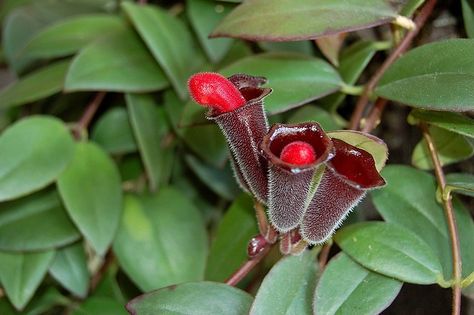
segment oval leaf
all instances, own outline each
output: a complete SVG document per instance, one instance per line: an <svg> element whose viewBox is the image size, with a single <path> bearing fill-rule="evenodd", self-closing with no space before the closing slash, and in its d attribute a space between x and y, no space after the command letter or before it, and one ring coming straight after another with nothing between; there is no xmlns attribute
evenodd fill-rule
<svg viewBox="0 0 474 315"><path fill-rule="evenodd" d="M265 108L271 114L282 112L322 97L339 89L342 83L338 74L331 65L321 59L294 54L282 54L268 53L244 58L221 70L221 73L227 76L237 73L244 73L257 76L262 76L267 78L268 82L265 86L273 89L273 93L265 99Z"/></svg>
<svg viewBox="0 0 474 315"><path fill-rule="evenodd" d="M423 45L410 51L395 62L385 73L379 83L375 92L379 96L418 108L449 111L466 111L474 109L474 91L472 87L474 83L474 63L471 56L474 49L474 39L452 39Z"/></svg>
<svg viewBox="0 0 474 315"><path fill-rule="evenodd" d="M200 65L202 61L197 54L190 32L180 20L172 16L167 12L156 6L144 5L140 5L129 2L123 2L122 7L134 25L155 58L161 66L181 99L187 99L187 81L189 77Z"/></svg>
<svg viewBox="0 0 474 315"><path fill-rule="evenodd" d="M116 16L104 14L97 14L93 15L84 15L77 17L73 17L65 19L42 30L38 33L28 42L23 50L23 54L27 57L34 58L52 58L65 56L74 53L87 44L95 39L110 33L123 30L127 27L122 19Z"/></svg>
<svg viewBox="0 0 474 315"><path fill-rule="evenodd" d="M140 41L139 37L130 30L124 30L105 37L93 42L80 51L78 55L74 58L66 78L65 89L69 91L105 91L132 92L144 92L158 90L164 88L169 84L163 72L149 53L145 45Z"/></svg>
<svg viewBox="0 0 474 315"><path fill-rule="evenodd" d="M252 0L245 2L232 11L214 31L212 37L223 36L234 37L257 41L263 40L274 41L285 41L311 39L323 36L367 28L390 22L396 16L397 10L395 6L396 1L382 0L322 0L318 1L310 0L300 0L296 1L288 0Z"/></svg>
<svg viewBox="0 0 474 315"><path fill-rule="evenodd" d="M366 269L355 262L348 255L341 253L332 259L325 269L318 283L314 296L313 306L314 314L322 314L326 315L341 314L379 314L390 305L398 294L402 286L401 282L384 276Z"/></svg>
<svg viewBox="0 0 474 315"><path fill-rule="evenodd" d="M473 174L463 173L450 173L452 174L447 174L446 177L447 185L451 187L451 189L455 191L457 193L467 195L473 197L474 197L474 176Z"/></svg>
<svg viewBox="0 0 474 315"><path fill-rule="evenodd" d="M108 152L114 154L120 154L133 152L137 150L137 146L132 131L127 110L122 107L117 107L109 110L101 116L94 126L91 136L92 140L97 143Z"/></svg>
<svg viewBox="0 0 474 315"><path fill-rule="evenodd" d="M196 282L171 286L140 296L131 301L127 305L127 309L131 314L150 315L163 314L168 313L192 315L211 314L242 315L247 314L253 299L249 294L241 290L221 283L207 282Z"/></svg>
<svg viewBox="0 0 474 315"><path fill-rule="evenodd" d="M73 154L74 148L74 142L68 130L62 122L52 117L42 116L33 116L35 117L26 118L17 122L4 131L0 138L0 180L0 201L10 200L27 194L40 189L52 183L68 164Z"/></svg>
<svg viewBox="0 0 474 315"><path fill-rule="evenodd" d="M363 222L346 227L339 231L335 236L335 240L347 255L365 267L377 272L406 282L420 284L432 284L437 282L442 275L442 269L439 261L430 247L421 239L415 234L409 230L397 225L383 222Z"/></svg>
<svg viewBox="0 0 474 315"><path fill-rule="evenodd" d="M70 60L57 62L39 69L23 77L18 81L8 86L0 92L0 108L22 105L28 103L34 102L55 94L62 90L64 83L64 79L70 63Z"/></svg>
<svg viewBox="0 0 474 315"><path fill-rule="evenodd" d="M44 252L19 254L0 252L0 280L7 296L14 306L19 310L23 309L34 294L43 279L54 256L54 251L48 251Z"/></svg>
<svg viewBox="0 0 474 315"><path fill-rule="evenodd" d="M249 195L243 194L235 200L226 212L217 229L216 235L211 247L206 269L206 279L214 281L224 281L238 268L248 259L247 254L247 247L248 243L252 237L258 234L258 232L252 200Z"/></svg>
<svg viewBox="0 0 474 315"><path fill-rule="evenodd" d="M89 276L86 258L82 243L78 243L58 250L49 271L52 276L67 289L78 297L84 298L87 294L89 286Z"/></svg>
<svg viewBox="0 0 474 315"><path fill-rule="evenodd" d="M250 312L251 315L262 314L311 314L312 305L310 297L314 291L317 279L316 274L316 265L315 258L317 251L313 250L311 251L305 251L301 256L288 256L283 258L276 264L272 268L263 281L256 296Z"/></svg>
<svg viewBox="0 0 474 315"><path fill-rule="evenodd" d="M68 244L80 238L80 235L67 215L66 211L62 206L58 194L54 191L42 192L20 199L0 204L0 250L13 251L32 251L48 249Z"/></svg>
<svg viewBox="0 0 474 315"><path fill-rule="evenodd" d="M103 255L111 243L118 227L122 208L122 192L119 172L113 161L96 145L92 143L78 143L76 147L75 155L71 163L58 179L57 184L60 193L69 214L82 233L99 255Z"/></svg>
<svg viewBox="0 0 474 315"><path fill-rule="evenodd" d="M178 191L168 188L164 188L156 195L137 196L129 195L125 198L124 213L120 227L114 243L114 251L122 268L138 286L142 291L148 291L173 284L189 281L201 280L203 277L207 252L207 238L203 221L197 209Z"/></svg>
<svg viewBox="0 0 474 315"><path fill-rule="evenodd" d="M474 139L474 119L462 114L458 113L448 112L430 111L414 110L410 115L416 119L423 121L440 128L445 129Z"/></svg>
<svg viewBox="0 0 474 315"><path fill-rule="evenodd" d="M329 131L339 129L343 127L334 119L332 115L323 109L314 105L310 104L300 108L293 113L290 117L287 122L292 124L297 123L312 121L317 122L322 126L325 131Z"/></svg>
<svg viewBox="0 0 474 315"><path fill-rule="evenodd" d="M376 169L379 171L385 166L386 161L388 157L388 149L385 143L380 139L368 134L356 131L333 131L327 133L330 137L342 140L350 144L366 151L371 154L375 162Z"/></svg>

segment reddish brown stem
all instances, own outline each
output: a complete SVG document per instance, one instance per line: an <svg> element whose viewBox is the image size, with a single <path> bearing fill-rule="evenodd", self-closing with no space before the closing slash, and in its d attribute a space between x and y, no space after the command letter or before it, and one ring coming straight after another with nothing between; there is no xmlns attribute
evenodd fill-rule
<svg viewBox="0 0 474 315"><path fill-rule="evenodd" d="M225 283L231 286L235 286L265 257L269 251L271 247L271 244L267 243L267 244L261 253L257 256L247 261L226 280Z"/></svg>
<svg viewBox="0 0 474 315"><path fill-rule="evenodd" d="M90 286L90 290L93 292L102 279L108 268L113 264L115 260L115 256L111 250L109 250L106 255L104 263L102 265L98 271L92 276Z"/></svg>
<svg viewBox="0 0 474 315"><path fill-rule="evenodd" d="M442 198L443 206L449 232L451 243L451 249L453 260L453 270L454 284L452 288L452 315L459 315L461 307L461 288L460 284L462 276L462 262L460 254L459 234L458 233L451 197L450 195L449 198ZM437 151L436 146L432 138L429 130L426 124L422 123L420 125L424 138L427 144L430 154L438 184L444 196L444 192L446 188L446 180Z"/></svg>
<svg viewBox="0 0 474 315"><path fill-rule="evenodd" d="M327 242L329 243L324 244L319 255L319 265L320 271L321 273L324 269L327 263L329 256L330 251L332 246L332 242Z"/></svg>
<svg viewBox="0 0 474 315"><path fill-rule="evenodd" d="M97 110L104 98L106 94L105 92L98 92L93 99L88 105L78 123L78 129L83 130L87 129L94 116L97 111Z"/></svg>
<svg viewBox="0 0 474 315"><path fill-rule="evenodd" d="M364 125L362 129L363 132L367 132L368 133L375 129L379 123L381 115L387 103L387 100L383 98L379 98L375 104L374 107L366 120Z"/></svg>
<svg viewBox="0 0 474 315"><path fill-rule="evenodd" d="M378 70L373 75L365 86L364 90L357 103L349 124L349 129L358 130L360 121L369 104L369 99L372 95L375 88L381 78L388 68L395 62L397 58L409 48L413 40L425 23L432 12L436 3L436 0L428 0L414 20L416 27L406 33L406 35L400 43L391 53Z"/></svg>

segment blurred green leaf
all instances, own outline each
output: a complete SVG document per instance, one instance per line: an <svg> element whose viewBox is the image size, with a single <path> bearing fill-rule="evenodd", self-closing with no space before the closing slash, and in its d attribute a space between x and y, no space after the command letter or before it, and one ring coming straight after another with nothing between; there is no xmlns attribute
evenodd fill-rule
<svg viewBox="0 0 474 315"><path fill-rule="evenodd" d="M402 286L402 283L394 279L379 274L366 269L355 262L348 256L343 253L341 253L332 259L325 269L319 281L314 295L313 306L314 314L323 314L327 315L340 314L379 314L388 307L398 294Z"/></svg>
<svg viewBox="0 0 474 315"><path fill-rule="evenodd" d="M447 185L451 186L451 187L456 189L455 192L461 194L467 195L473 197L474 197L474 176L473 174L463 173L451 173L446 175L446 177Z"/></svg>
<svg viewBox="0 0 474 315"><path fill-rule="evenodd" d="M387 222L398 224L412 231L425 241L435 252L443 267L444 279L450 279L452 274L452 261L449 237L442 207L436 201L436 189L437 185L433 176L410 167L399 165L388 165L382 173L387 182L386 188L371 192L373 201L378 211ZM463 275L467 276L470 270L474 270L474 254L471 249L474 235L473 229L474 225L468 211L462 208L459 202L454 202L455 212L460 233L464 236L460 238L461 252L463 263Z"/></svg>
<svg viewBox="0 0 474 315"><path fill-rule="evenodd" d="M181 99L187 99L187 81L190 75L201 65L202 61L197 52L194 46L193 40L189 31L182 22L157 6L147 5L140 5L129 2L123 2L122 7L128 16L155 58L161 66L171 82L172 85Z"/></svg>
<svg viewBox="0 0 474 315"><path fill-rule="evenodd" d="M447 165L467 159L474 155L474 147L468 139L461 135L447 130L431 126L429 130L436 148L438 156L442 165ZM421 169L433 169L433 166L429 149L424 139L422 139L416 146L412 154L412 164Z"/></svg>
<svg viewBox="0 0 474 315"><path fill-rule="evenodd" d="M401 226L394 224L382 222L364 222L347 226L339 231L334 238L337 243L343 250L347 254L353 259L367 268L374 271L409 283L424 284L432 284L437 282L442 276L442 268L439 261L434 252L424 241L411 231Z"/></svg>
<svg viewBox="0 0 474 315"><path fill-rule="evenodd" d="M455 133L469 137L474 138L474 119L460 113L446 112L431 111L413 110L410 115L416 119L426 122L437 127L451 131Z"/></svg>
<svg viewBox="0 0 474 315"><path fill-rule="evenodd" d="M318 122L322 126L325 131L329 131L339 129L342 127L335 121L331 114L324 110L314 105L310 104L298 109L291 115L287 122L290 123L296 123L312 121Z"/></svg>
<svg viewBox="0 0 474 315"><path fill-rule="evenodd" d="M61 204L58 194L54 191L48 191L46 192L40 192L23 198L8 202L0 203L0 250L15 251L30 251L43 250L65 245L77 240L80 236L79 232L75 228Z"/></svg>
<svg viewBox="0 0 474 315"><path fill-rule="evenodd" d="M185 160L187 164L193 171L203 183L204 183L213 191L220 196L228 200L234 200L236 196L240 191L240 190L236 182L232 171L228 163L222 168L216 168L210 165L204 163L195 157L191 155L186 155Z"/></svg>
<svg viewBox="0 0 474 315"><path fill-rule="evenodd" d="M0 314L5 315L42 315L47 314L48 310L49 310L56 306L66 306L72 302L60 293L55 287L51 286L43 290L39 290L31 300L22 312L17 312L14 308L8 301L8 299L0 299Z"/></svg>
<svg viewBox="0 0 474 315"><path fill-rule="evenodd" d="M220 221L217 230L216 235L211 247L206 269L206 279L214 281L224 281L238 268L248 259L247 254L247 247L248 243L252 237L258 234L258 230L253 206L253 202L250 196L242 193L232 204Z"/></svg>
<svg viewBox="0 0 474 315"><path fill-rule="evenodd" d="M161 188L159 194L138 196L130 195L126 196L122 221L113 246L116 255L121 266L138 287L144 291L148 291L173 284L189 281L194 281L203 279L207 250L207 238L205 228L200 214L193 204L178 191L170 188Z"/></svg>
<svg viewBox="0 0 474 315"><path fill-rule="evenodd" d="M411 17L413 14L426 0L408 0L404 5L400 13L400 14L404 16Z"/></svg>
<svg viewBox="0 0 474 315"><path fill-rule="evenodd" d="M113 239L118 227L122 210L122 192L119 172L112 159L94 143L81 142L77 144L73 160L66 170L59 177L57 183L58 189L69 214L81 232L99 255L104 255Z"/></svg>
<svg viewBox="0 0 474 315"><path fill-rule="evenodd" d="M138 297L128 303L127 308L131 314L149 315L164 314L183 314L190 315L213 314L240 315L248 314L253 298L247 293L241 290L221 283L207 282L192 282L167 287Z"/></svg>
<svg viewBox="0 0 474 315"><path fill-rule="evenodd" d="M113 32L123 31L126 29L126 25L122 19L114 15L102 14L92 14L88 15L75 16L64 19L43 29L27 42L21 53L25 56L31 58L52 58L66 56L76 52L90 42Z"/></svg>
<svg viewBox="0 0 474 315"><path fill-rule="evenodd" d="M461 0L462 6L462 10L464 21L464 26L468 37L473 38L474 36L474 2L471 0Z"/></svg>
<svg viewBox="0 0 474 315"><path fill-rule="evenodd" d="M309 56L313 56L314 50L311 41L303 41L281 42L263 41L259 41L258 44L260 48L267 52L278 52L295 53L304 54Z"/></svg>
<svg viewBox="0 0 474 315"><path fill-rule="evenodd" d="M12 125L3 132L0 137L0 179L0 201L14 199L40 189L52 183L68 164L72 157L74 149L74 141L63 123L55 118L46 116L33 116L21 120Z"/></svg>
<svg viewBox="0 0 474 315"><path fill-rule="evenodd" d="M342 83L341 79L335 70L326 62L321 59L294 54L281 54L269 53L265 54L255 55L242 59L231 65L221 70L221 73L227 76L237 73L244 73L259 76L263 76L267 78L268 82L265 86L270 87L275 91L265 99L265 108L271 114L282 112L322 97L339 89Z"/></svg>
<svg viewBox="0 0 474 315"><path fill-rule="evenodd" d="M135 136L144 165L147 172L151 190L153 191L157 189L166 169L166 164L167 160L165 156L167 153L163 146L163 139L168 130L168 124L163 109L157 107L152 96L148 95L131 94L127 94L126 97L127 106L133 131Z"/></svg>
<svg viewBox="0 0 474 315"><path fill-rule="evenodd" d="M312 39L322 36L372 27L390 22L396 15L395 1L381 0L324 0L320 1L304 0L295 1L287 0L254 0L245 2L232 11L214 31L212 36L224 36L241 38L249 40L290 41L295 40Z"/></svg>
<svg viewBox="0 0 474 315"><path fill-rule="evenodd" d="M33 296L36 290L43 279L54 257L54 251L47 251L43 252L18 254L0 252L0 280L7 296L12 303L18 310L22 310Z"/></svg>
<svg viewBox="0 0 474 315"><path fill-rule="evenodd" d="M87 294L89 286L89 274L87 268L87 263L85 254L82 243L77 243L57 250L56 255L49 269L49 273L64 287L78 297L85 298Z"/></svg>
<svg viewBox="0 0 474 315"><path fill-rule="evenodd" d="M428 44L415 48L397 60L384 74L375 91L378 96L403 103L417 108L450 111L466 111L474 109L474 91L471 87L474 83L474 64L471 57L471 53L474 49L474 39L449 39Z"/></svg>
<svg viewBox="0 0 474 315"><path fill-rule="evenodd" d="M251 315L264 314L311 314L312 304L312 297L316 284L317 278L316 273L317 267L315 259L317 252L316 250L302 252L304 253L298 256L286 256L276 263L265 277L258 291L250 311Z"/></svg>
<svg viewBox="0 0 474 315"><path fill-rule="evenodd" d="M128 314L123 306L124 305L113 299L104 297L92 297L87 299L76 309L74 311L71 315L126 315Z"/></svg>
<svg viewBox="0 0 474 315"><path fill-rule="evenodd" d="M342 140L356 147L364 150L371 154L375 162L375 166L379 172L384 167L386 162L388 158L388 149L386 144L380 139L369 134L364 133L356 131L344 130L337 131L327 132L330 137Z"/></svg>
<svg viewBox="0 0 474 315"><path fill-rule="evenodd" d="M114 154L120 154L134 152L137 150L137 145L134 138L127 110L123 107L113 107L102 115L100 117L95 125L94 125L91 136L92 140L97 143L109 153Z"/></svg>
<svg viewBox="0 0 474 315"><path fill-rule="evenodd" d="M231 11L234 6L229 4L217 4L211 0L187 0L186 5L187 13L190 21L194 28L200 42L210 60L214 63L222 59L229 49L233 42L231 39L209 39L208 36L220 20Z"/></svg>
<svg viewBox="0 0 474 315"><path fill-rule="evenodd" d="M0 108L17 106L37 101L60 92L63 88L64 80L71 61L67 60L57 62L39 69L21 78L17 81L11 84L0 91Z"/></svg>
<svg viewBox="0 0 474 315"><path fill-rule="evenodd" d="M99 39L88 45L75 56L66 77L65 89L69 91L102 91L135 92L144 92L158 90L165 88L168 84L166 77L138 36L131 30L124 30Z"/></svg>

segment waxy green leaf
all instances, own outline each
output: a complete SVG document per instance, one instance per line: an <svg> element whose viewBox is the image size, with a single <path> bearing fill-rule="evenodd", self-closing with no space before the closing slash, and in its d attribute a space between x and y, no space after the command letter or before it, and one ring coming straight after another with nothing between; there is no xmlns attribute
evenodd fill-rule
<svg viewBox="0 0 474 315"><path fill-rule="evenodd" d="M114 242L113 248L121 267L140 289L147 291L182 282L203 280L205 264L207 253L207 237L203 221L200 214L193 204L179 192L170 188L161 188L159 194L138 196L130 195L125 197L124 211L120 227Z"/></svg>
<svg viewBox="0 0 474 315"><path fill-rule="evenodd" d="M307 0L294 1L290 0L252 0L244 2L228 15L214 31L212 36L221 36L234 37L257 41L263 40L276 41L285 41L311 39L323 36L367 28L390 22L397 14L396 2L385 0L321 0L317 1Z"/></svg>
<svg viewBox="0 0 474 315"><path fill-rule="evenodd" d="M450 39L424 45L411 50L395 62L384 74L375 91L378 96L406 104L417 108L447 111L466 111L474 109L474 91L472 87L474 83L474 62L472 62L471 54L474 49L474 39Z"/></svg>
<svg viewBox="0 0 474 315"><path fill-rule="evenodd" d="M70 216L86 239L90 242L95 251L100 255L104 255L112 241L117 230L122 210L122 190L119 172L114 162L100 147L93 143L84 142L77 144L73 160L57 181L58 189Z"/></svg>
<svg viewBox="0 0 474 315"><path fill-rule="evenodd" d="M20 197L32 192L36 191L52 183L65 168L70 161L72 157L74 149L74 142L69 132L64 124L56 118L44 116L32 116L19 121L7 128L0 136L0 181L0 201L8 200Z"/></svg>
<svg viewBox="0 0 474 315"><path fill-rule="evenodd" d="M310 104L300 108L293 113L290 117L287 122L290 123L298 123L312 121L318 122L325 131L329 131L339 129L342 127L333 117L331 114L317 106Z"/></svg>
<svg viewBox="0 0 474 315"><path fill-rule="evenodd" d="M474 176L473 174L463 173L451 173L446 175L447 186L448 184L453 190L454 188L456 193L463 194L474 197Z"/></svg>
<svg viewBox="0 0 474 315"><path fill-rule="evenodd" d="M335 91L341 88L342 82L338 74L331 65L321 59L309 57L297 54L283 54L268 53L248 57L240 60L221 70L222 75L229 76L236 73L244 73L257 76L262 76L268 78L268 83L264 86L273 88L272 94L265 98L265 109L271 114L282 112L322 97Z"/></svg>
<svg viewBox="0 0 474 315"><path fill-rule="evenodd" d="M447 112L431 111L413 110L410 115L417 120L420 120L425 122L436 127L448 130L455 133L472 138L474 138L474 119L459 113Z"/></svg>
<svg viewBox="0 0 474 315"><path fill-rule="evenodd" d="M420 238L414 233L407 229L395 224L380 222L364 222L345 227L338 232L334 238L337 243L343 250L347 254L353 259L365 267L376 272L398 279L405 282L420 284L431 284L436 283L442 276L442 268L440 263L433 250Z"/></svg>
<svg viewBox="0 0 474 315"><path fill-rule="evenodd" d="M148 315L163 314L183 314L190 315L213 314L240 315L247 314L253 299L249 294L241 290L221 283L209 282L193 282L170 286L138 297L131 301L127 305L127 310L132 314Z"/></svg>
<svg viewBox="0 0 474 315"><path fill-rule="evenodd" d="M319 281L314 295L313 306L314 314L323 314L327 315L340 314L380 314L384 309L388 307L398 294L402 286L402 282L393 279L368 270L357 263L344 253L341 253L332 259L325 269Z"/></svg>

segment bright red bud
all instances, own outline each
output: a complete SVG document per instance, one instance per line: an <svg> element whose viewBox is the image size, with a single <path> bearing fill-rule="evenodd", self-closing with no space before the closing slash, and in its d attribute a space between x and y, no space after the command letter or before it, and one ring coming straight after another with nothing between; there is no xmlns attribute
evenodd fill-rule
<svg viewBox="0 0 474 315"><path fill-rule="evenodd" d="M219 113L223 113L232 111L244 105L246 101L236 86L225 77L217 73L204 72L202 73L198 73L191 76L188 82L188 88L192 97L198 104L211 107Z"/></svg>
<svg viewBox="0 0 474 315"><path fill-rule="evenodd" d="M309 143L301 141L295 141L286 145L283 149L280 155L280 159L285 162L295 165L301 165L310 164L314 162L317 158L313 148Z"/></svg>

